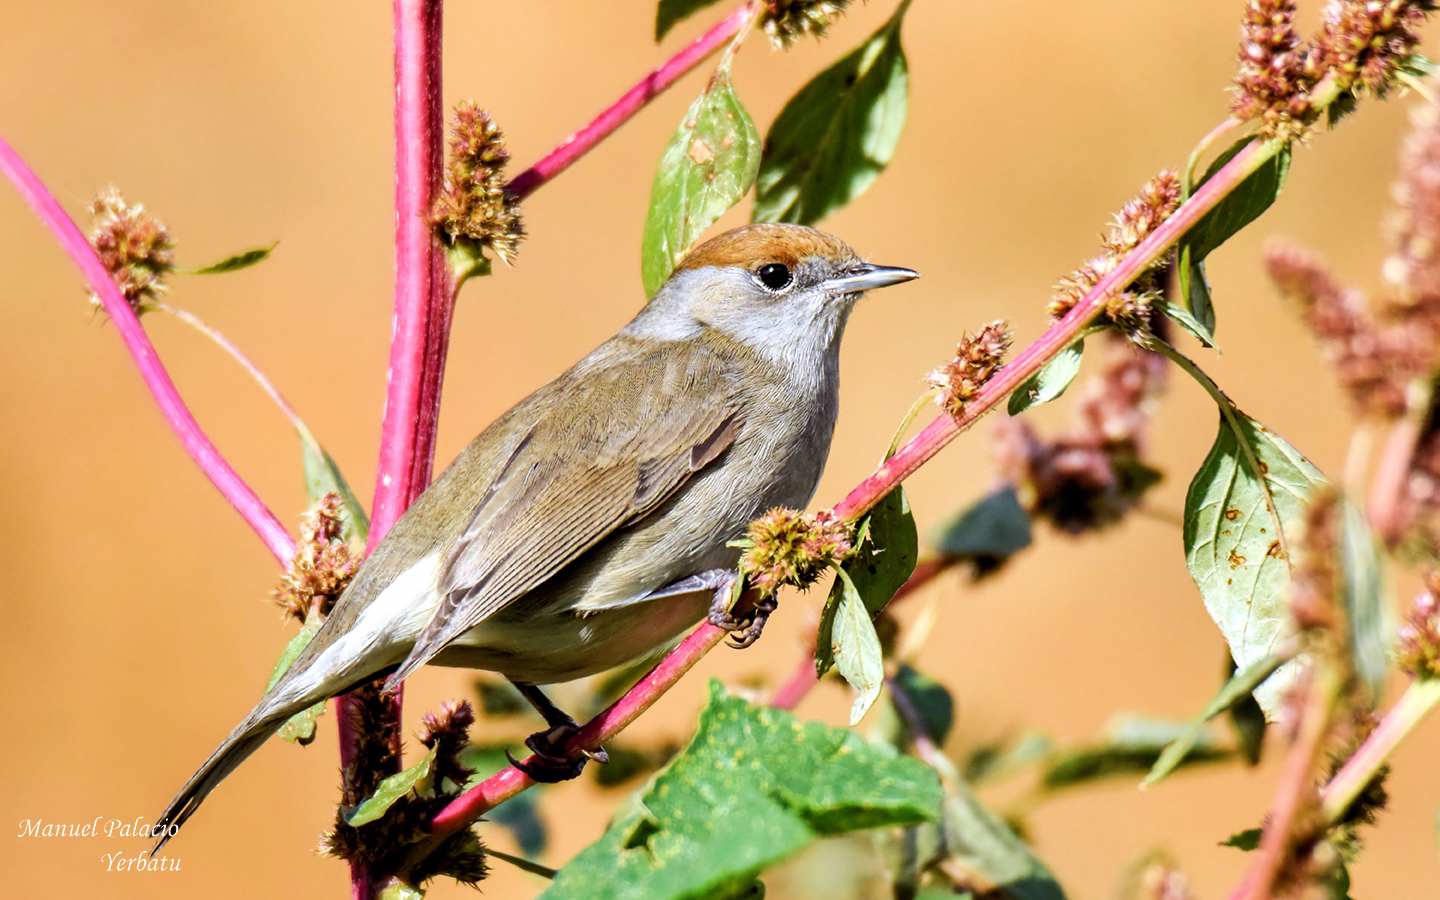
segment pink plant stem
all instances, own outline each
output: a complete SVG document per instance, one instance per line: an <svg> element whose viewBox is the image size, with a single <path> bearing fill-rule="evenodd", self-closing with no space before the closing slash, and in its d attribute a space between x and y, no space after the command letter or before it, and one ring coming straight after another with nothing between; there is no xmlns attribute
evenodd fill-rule
<svg viewBox="0 0 1440 900"><path fill-rule="evenodd" d="M958 417L941 417L930 424L833 508L846 519L856 520L984 413L1004 401L1012 391L1071 342L1102 309L1112 296L1118 294L1240 183L1277 152L1281 144L1257 141L1239 152L1057 322L987 383ZM578 732L564 745L568 753L594 749L647 709L726 636L724 631L704 622L622 697ZM431 821L432 837L417 846L398 875L403 881L415 864L451 835L470 824L494 806L528 788L534 782L515 769L507 768L456 798Z"/></svg>
<svg viewBox="0 0 1440 900"><path fill-rule="evenodd" d="M1334 823L1339 820L1384 764L1401 740L1440 703L1440 679L1416 679L1374 730L1322 791L1322 811L1327 822Z"/></svg>
<svg viewBox="0 0 1440 900"><path fill-rule="evenodd" d="M442 0L393 0L395 100L395 235L396 269L395 308L377 482L366 552L371 552L405 510L428 486L432 469L439 404L454 298L452 277L427 216L441 183L443 152L442 65ZM342 768L351 765L360 746L351 709L358 701L350 694L336 700ZM361 862L351 863L352 897L363 900L373 897L385 873L370 873ZM398 734L403 694L398 689L383 702ZM388 775L400 770L398 753L393 759Z"/></svg>
<svg viewBox="0 0 1440 900"><path fill-rule="evenodd" d="M518 199L524 198L562 172L614 131L652 100L724 45L745 26L753 11L747 3L734 12L644 78L588 124L510 182L507 189Z"/></svg>
<svg viewBox="0 0 1440 900"><path fill-rule="evenodd" d="M132 308L120 293L114 281L75 222L63 210L55 198L7 142L0 138L0 167L77 266L113 322L165 418L193 460L254 531L281 564L288 564L295 551L294 541L288 531L220 454L184 403Z"/></svg>
<svg viewBox="0 0 1440 900"><path fill-rule="evenodd" d="M1412 415L1398 420L1393 424L1384 441L1371 483L1366 505L1367 518L1378 536L1392 548L1403 538L1406 524L1403 509L1403 500L1413 458L1418 445L1423 424L1418 417Z"/></svg>

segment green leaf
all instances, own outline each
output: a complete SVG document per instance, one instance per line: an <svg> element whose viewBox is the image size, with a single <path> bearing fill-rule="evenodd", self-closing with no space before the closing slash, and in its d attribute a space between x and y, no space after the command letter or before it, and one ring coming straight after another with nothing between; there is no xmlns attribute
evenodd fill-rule
<svg viewBox="0 0 1440 900"><path fill-rule="evenodd" d="M850 712L850 726L857 724L877 698L884 679L883 651L869 611L849 575L842 569L836 569L836 584L841 591L841 597L832 621L830 649L837 669L856 692Z"/></svg>
<svg viewBox="0 0 1440 900"><path fill-rule="evenodd" d="M392 879L381 891L378 896L378 900L424 900L425 894L424 890L401 882L397 879Z"/></svg>
<svg viewBox="0 0 1440 900"><path fill-rule="evenodd" d="M718 682L711 681L709 701L689 746L639 794L627 813L619 814L607 832L564 867L542 897L546 900L660 900L725 897L750 888L762 871L806 847L823 835L887 825L909 825L938 818L943 794L935 774L920 762L896 754L891 748L869 745L852 731L803 722L783 711L753 706L742 699L726 696Z"/></svg>
<svg viewBox="0 0 1440 900"><path fill-rule="evenodd" d="M944 804L943 831L946 852L962 871L976 873L982 883L995 885L994 896L1014 900L1064 900L1065 894L1050 872L1011 828L982 805L963 781L956 779Z"/></svg>
<svg viewBox="0 0 1440 900"><path fill-rule="evenodd" d="M880 612L913 572L918 555L918 534L903 485L886 495L861 522L857 530L857 551L842 567L872 618ZM817 639L816 667L818 676L823 676L834 663L834 624L846 586L838 576L822 612Z"/></svg>
<svg viewBox="0 0 1440 900"><path fill-rule="evenodd" d="M1201 263L1211 252L1261 215L1275 202L1284 186L1288 175L1291 153L1287 145L1247 177L1186 233L1185 242L1190 249L1190 263ZM1246 137L1232 145L1213 162L1199 183L1204 184L1247 145L1258 138Z"/></svg>
<svg viewBox="0 0 1440 900"><path fill-rule="evenodd" d="M1008 400L1008 414L1013 417L1029 409L1059 398L1073 381L1080 369L1084 346L1083 340L1078 340L1066 347L1013 391Z"/></svg>
<svg viewBox="0 0 1440 900"><path fill-rule="evenodd" d="M862 194L884 170L892 158L905 122L908 102L908 67L900 39L901 22L910 3L902 2L890 20L867 41L806 84L785 106L766 135L752 221L811 224L836 212Z"/></svg>
<svg viewBox="0 0 1440 900"><path fill-rule="evenodd" d="M413 790L417 796L428 798L435 796L434 781L434 764L437 750L432 749L416 763L402 771L383 780L372 796L363 801L345 817L348 824L357 827L379 819L397 801Z"/></svg>
<svg viewBox="0 0 1440 900"><path fill-rule="evenodd" d="M746 194L753 183L760 160L761 141L757 129L733 90L728 57L719 67L706 90L693 103L671 139L656 172L642 244L642 278L647 298L653 297L694 242L715 221Z"/></svg>
<svg viewBox="0 0 1440 900"><path fill-rule="evenodd" d="M1238 699L1236 703L1229 709L1228 714L1238 750L1248 765L1254 767L1260 762L1265 737L1268 725L1263 711L1251 692ZM1226 681L1234 676L1238 668L1227 651L1225 655L1226 663Z"/></svg>
<svg viewBox="0 0 1440 900"><path fill-rule="evenodd" d="M1207 723L1214 718L1252 696L1255 689L1287 661L1289 657L1277 656L1268 656L1252 664L1229 679L1200 715L1187 726L1184 732L1165 748L1141 785L1148 786L1156 783L1172 772L1187 756L1200 738Z"/></svg>
<svg viewBox="0 0 1440 900"><path fill-rule="evenodd" d="M1042 778L1043 788L1054 790L1115 776L1150 772L1166 747L1180 737L1187 727L1184 723L1161 722L1125 716L1110 727L1105 743L1065 751L1051 760ZM1189 765L1226 759L1230 753L1215 746L1212 740L1202 733L1194 738L1188 751L1177 765Z"/></svg>
<svg viewBox="0 0 1440 900"><path fill-rule="evenodd" d="M307 495L313 508L327 493L335 493L340 496L344 512L345 540L350 543L363 545L368 535L369 521L365 509L350 487L333 459L302 422L296 425L302 449Z"/></svg>
<svg viewBox="0 0 1440 900"><path fill-rule="evenodd" d="M941 533L936 543L938 553L976 563L977 574L995 570L1010 557L1033 543L1030 516L1021 505L1014 487L1007 485L989 494L962 512Z"/></svg>
<svg viewBox="0 0 1440 900"><path fill-rule="evenodd" d="M1378 700L1387 675L1388 655L1393 630L1388 617L1389 603L1385 586L1382 550L1371 533L1363 513L1351 502L1345 499L1342 503L1339 542L1341 593L1349 629L1351 659L1357 673L1368 688L1370 700Z"/></svg>
<svg viewBox="0 0 1440 900"><path fill-rule="evenodd" d="M210 265L194 269L176 269L176 271L185 274L203 275L229 273L253 266L265 260L278 245L278 241L266 247L254 249L228 257Z"/></svg>
<svg viewBox="0 0 1440 900"><path fill-rule="evenodd" d="M972 751L965 762L963 773L965 779L975 785L1001 780L1044 760L1055 752L1054 742L1044 734L1032 732L1023 735L1016 741L1002 740L979 746Z"/></svg>
<svg viewBox="0 0 1440 900"><path fill-rule="evenodd" d="M1201 343L1205 348L1215 348L1212 331L1189 311L1167 301L1159 304L1161 310L1168 318ZM1203 267L1201 265L1199 275L1200 279L1203 283ZM1213 309L1210 309L1210 317L1213 322Z"/></svg>
<svg viewBox="0 0 1440 900"><path fill-rule="evenodd" d="M1216 319L1204 266L1205 259L1214 250L1268 209L1278 197L1288 176L1292 149L1287 145L1250 174L1186 233L1179 246L1180 291L1194 320L1208 337L1201 341L1212 347ZM1236 142L1212 162L1200 182L1204 184L1256 137L1246 137Z"/></svg>
<svg viewBox="0 0 1440 900"><path fill-rule="evenodd" d="M903 663L898 667L895 677L896 683L918 712L928 736L936 745L943 745L948 737L954 722L954 701L948 689L935 679Z"/></svg>
<svg viewBox="0 0 1440 900"><path fill-rule="evenodd" d="M1221 415L1219 431L1211 450L1189 486L1185 509L1184 541L1188 569L1202 595L1207 610L1221 630L1238 665L1248 669L1271 655L1288 625L1289 545L1312 490L1325 482L1324 476L1306 459L1281 438L1232 407ZM1287 678L1272 678L1256 692L1256 699L1272 720Z"/></svg>
<svg viewBox="0 0 1440 900"><path fill-rule="evenodd" d="M1261 828L1251 828L1233 834L1227 839L1221 842L1220 846L1234 847L1246 852L1251 852L1258 848L1263 832Z"/></svg>
<svg viewBox="0 0 1440 900"><path fill-rule="evenodd" d="M301 629L287 644L273 669L265 688L266 694L270 691L308 645L323 624L323 616L310 615ZM316 729L316 719L325 712L325 702L322 701L294 715L279 729L278 734L287 742L307 745L314 740Z"/></svg>
<svg viewBox="0 0 1440 900"><path fill-rule="evenodd" d="M655 40L659 43L675 25L699 11L715 4L720 0L660 0L657 9L655 31Z"/></svg>

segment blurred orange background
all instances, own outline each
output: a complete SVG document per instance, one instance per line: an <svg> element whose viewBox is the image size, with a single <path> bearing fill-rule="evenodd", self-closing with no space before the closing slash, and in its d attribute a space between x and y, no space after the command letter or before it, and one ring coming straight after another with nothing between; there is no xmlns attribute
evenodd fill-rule
<svg viewBox="0 0 1440 900"><path fill-rule="evenodd" d="M79 274L9 185L0 189L0 423L0 601L3 605L0 773L0 865L9 896L177 897L342 896L346 868L313 852L335 800L337 759L332 715L308 749L272 741L221 787L166 853L181 860L179 873L106 873L103 854L147 849L138 838L17 838L16 822L152 817L253 702L290 631L268 600L276 563L179 449L105 318L90 314ZM0 37L0 129L78 219L97 189L112 183L162 217L179 239L178 261L193 266L279 239L273 259L239 275L174 280L171 299L224 331L270 373L368 501L373 481L391 318L391 18L388 3L74 2L6 5ZM1154 171L1183 164L1193 144L1225 115L1241 1L1112 0L1040 5L920 0L904 25L912 79L909 123L891 168L857 203L823 224L875 261L918 268L924 280L865 301L852 318L844 351L841 423L817 505L834 503L873 466L929 368L948 358L962 332L1008 316L1021 343L1041 332L1051 283L1095 251L1097 231ZM1114 530L1077 541L1040 530L1037 547L982 587L946 577L940 621L921 662L956 692L959 745L1034 727L1069 742L1096 738L1116 710L1188 719L1217 687L1224 646L1185 570L1178 527L1135 515ZM523 206L528 238L516 263L462 293L446 382L439 459L442 464L495 416L622 326L640 305L639 243L655 161L705 75L696 72ZM1411 98L1375 103L1297 152L1290 184L1276 208L1210 259L1223 356L1201 358L1239 404L1332 473L1339 471L1352 420L1313 343L1262 275L1259 250L1265 236L1291 234L1328 255L1343 279L1375 289L1386 248L1379 229ZM653 44L654 3L480 3L447 7L446 104L472 97L497 115L519 167L534 160L725 11L719 6ZM1259 821L1276 777L1274 744L1265 765L1190 771L1142 794L1130 778L1063 795L1033 814L1034 844L1075 898L1106 898L1126 867L1154 847L1173 855L1203 898L1226 895L1245 859L1216 842ZM235 365L178 322L154 314L145 323L194 413L233 463L288 524L305 506L295 438L275 409ZM1425 722L1394 758L1390 804L1353 873L1356 898L1437 895L1440 722ZM638 736L684 738L709 677L775 683L796 664L802 626L823 595L787 595L763 642L747 652L716 651L634 728ZM855 7L827 39L778 53L752 38L737 63L737 89L763 130L798 86L880 26L893 2ZM1214 438L1214 406L1195 386L1175 378L1154 426L1153 458L1167 473L1150 506L1179 514L1187 482ZM991 485L992 467L983 423L924 468L908 485L922 534ZM620 792L602 793L587 780L546 793L553 866L598 836ZM409 683L406 732L443 698L472 695L468 673L427 669ZM771 883L785 897L833 896L832 885L801 865ZM530 897L544 884L498 863L487 896ZM849 700L827 684L801 706L802 715L841 723ZM1069 421L1065 400L1037 413L1051 429ZM487 838L513 851L509 834L486 825ZM469 896L450 882L432 896Z"/></svg>

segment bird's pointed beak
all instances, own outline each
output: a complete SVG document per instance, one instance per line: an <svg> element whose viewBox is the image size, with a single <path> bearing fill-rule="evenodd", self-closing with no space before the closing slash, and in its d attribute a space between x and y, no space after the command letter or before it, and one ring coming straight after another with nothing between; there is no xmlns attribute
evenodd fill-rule
<svg viewBox="0 0 1440 900"><path fill-rule="evenodd" d="M836 293L856 293L906 282L919 278L919 273L908 268L881 266L863 262L848 269L844 275L824 282L826 288Z"/></svg>

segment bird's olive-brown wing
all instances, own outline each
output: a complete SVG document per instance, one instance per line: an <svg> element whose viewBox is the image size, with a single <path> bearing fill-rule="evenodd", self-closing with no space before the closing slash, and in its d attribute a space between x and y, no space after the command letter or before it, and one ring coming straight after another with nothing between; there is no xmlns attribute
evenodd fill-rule
<svg viewBox="0 0 1440 900"><path fill-rule="evenodd" d="M642 520L731 445L743 424L736 364L696 343L680 353L665 349L646 350L601 370L578 368L554 385L536 422L480 497L464 532L447 555L440 579L441 604L391 682L398 681L439 652L452 640L545 581L618 528Z"/></svg>

